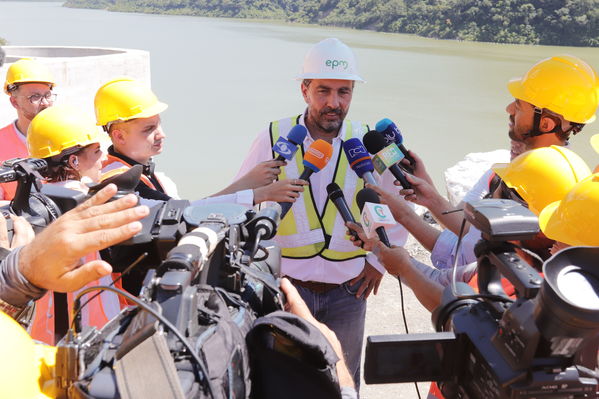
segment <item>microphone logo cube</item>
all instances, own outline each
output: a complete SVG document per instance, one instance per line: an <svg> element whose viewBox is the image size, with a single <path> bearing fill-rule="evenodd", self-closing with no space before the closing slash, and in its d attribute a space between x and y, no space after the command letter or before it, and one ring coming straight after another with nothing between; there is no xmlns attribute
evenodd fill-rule
<svg viewBox="0 0 599 399"><path fill-rule="evenodd" d="M389 167L397 163L403 159L404 155L399 149L397 145L393 143L377 153L372 160L376 171L381 174Z"/></svg>
<svg viewBox="0 0 599 399"><path fill-rule="evenodd" d="M389 227L393 226L397 223L394 218L388 206L384 204L365 202L364 205L361 216L362 225L368 238L371 238L377 236L376 229L380 227Z"/></svg>
<svg viewBox="0 0 599 399"><path fill-rule="evenodd" d="M273 151L281 156L287 160L292 160L293 156L297 150L297 146L296 146L291 143L286 139L280 136L277 141L273 147Z"/></svg>

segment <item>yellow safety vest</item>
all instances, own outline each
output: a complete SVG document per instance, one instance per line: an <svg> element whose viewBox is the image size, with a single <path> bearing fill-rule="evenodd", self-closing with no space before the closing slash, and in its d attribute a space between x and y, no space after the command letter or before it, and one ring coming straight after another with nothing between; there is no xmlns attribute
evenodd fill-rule
<svg viewBox="0 0 599 399"><path fill-rule="evenodd" d="M288 214L281 222L275 239L282 249L282 256L286 258L303 259L319 256L331 261L342 261L365 256L366 252L355 247L348 238L343 220L338 213L337 209L331 201L326 202L322 215L318 214L310 185L304 187L304 191L292 206ZM359 215L359 209L356 200L356 193L364 187L363 182L350 167L344 152L340 149L338 158L330 161L336 163L333 181L342 188L346 200L351 201L350 209L354 215ZM270 126L271 146L282 136L286 137L291 128L299 123L300 116L293 117L271 122ZM303 161L304 148L302 144L301 150L287 166L281 168L279 179L298 178L304 168ZM367 126L346 120L344 124L345 130L343 141L355 137L361 138L367 130Z"/></svg>

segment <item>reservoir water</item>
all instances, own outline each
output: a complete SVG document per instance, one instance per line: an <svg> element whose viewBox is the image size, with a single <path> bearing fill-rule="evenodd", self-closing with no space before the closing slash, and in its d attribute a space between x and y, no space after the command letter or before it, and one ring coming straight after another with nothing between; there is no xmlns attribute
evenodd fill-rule
<svg viewBox="0 0 599 399"><path fill-rule="evenodd" d="M505 85L510 78L520 76L539 59L562 53L578 55L599 70L599 49L592 48L507 45L434 40L405 35L274 22L109 12L101 10L69 9L56 2L0 2L0 37L6 38L11 45L46 45L136 48L149 51L151 56L152 85L159 98L170 105L162 117L167 139L164 153L157 157L158 169L167 172L178 184L183 197L194 199L219 190L231 181L256 134L272 120L301 113L305 106L295 76L299 71L304 55L311 45L326 37L338 37L353 48L359 60L360 72L368 83L356 85L349 117L373 125L385 116L395 121L402 130L406 146L419 154L442 192L442 172L470 152L488 151L508 147L506 106L511 100ZM590 148L589 139L593 133L599 133L598 121L572 140L572 148L584 157L592 168L599 162L599 156Z"/></svg>

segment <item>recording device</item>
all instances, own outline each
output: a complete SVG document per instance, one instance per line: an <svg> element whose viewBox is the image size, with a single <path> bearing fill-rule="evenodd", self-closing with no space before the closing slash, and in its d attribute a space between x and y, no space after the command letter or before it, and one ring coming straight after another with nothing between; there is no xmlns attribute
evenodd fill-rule
<svg viewBox="0 0 599 399"><path fill-rule="evenodd" d="M287 161L292 159L299 146L304 140L307 134L307 129L302 125L297 124L288 132L287 138L279 137L277 141L273 147L273 151L279 155L274 160L283 161Z"/></svg>
<svg viewBox="0 0 599 399"><path fill-rule="evenodd" d="M395 123L393 123L389 118L385 118L376 123L375 130L383 134L387 144L388 145L395 143L408 161L409 161L412 166L414 166L416 162L415 161L403 144L403 138L400 130ZM411 173L413 171L407 171Z"/></svg>
<svg viewBox="0 0 599 399"><path fill-rule="evenodd" d="M41 184L42 177L40 173L46 172L48 166L46 160L33 158L17 158L4 161L0 170L0 183L18 181L14 199L7 205L0 207L0 209L7 220L9 242L12 238L13 234L12 221L8 215L12 214L24 217L32 226L36 233L40 231L62 214L75 207L88 197L84 194L77 191L51 185L45 185Z"/></svg>
<svg viewBox="0 0 599 399"><path fill-rule="evenodd" d="M328 197L335 206L340 214L344 222L345 223L349 221L355 223L357 223L345 199L343 192L337 183L333 183L328 184L326 190L327 188ZM350 233L355 239L359 239L358 233L350 229Z"/></svg>
<svg viewBox="0 0 599 399"><path fill-rule="evenodd" d="M378 194L373 190L368 188L364 188L358 192L356 200L361 213L361 223L368 238L372 237L376 234L379 238L387 247L391 246L385 230L386 227L392 227L397 224L388 206L384 204L380 204L380 200Z"/></svg>
<svg viewBox="0 0 599 399"><path fill-rule="evenodd" d="M385 169L389 169L394 176L401 184L403 188L410 189L411 185L407 180L398 163L404 156L395 143L387 145L384 137L378 131L369 131L364 136L363 141L366 148L370 153L374 155L373 162L375 168L379 174L383 173Z"/></svg>
<svg viewBox="0 0 599 399"><path fill-rule="evenodd" d="M487 199L466 204L465 219L482 231L483 238L476 246L479 294L462 282L444 290L441 306L434 311L432 318L438 334L413 334L402 336L370 336L366 345L365 382L370 383L421 381L436 381L446 398L598 398L599 379L594 370L597 362L595 354L585 363L580 356L585 350L597 354L597 337L599 333L599 271L596 266L599 253L598 247L572 247L562 251L545 261L542 268L545 279L516 253L516 246L508 241L534 237L539 232L537 219L529 210L510 200ZM509 299L502 286L507 281L513 285L516 299Z"/></svg>
<svg viewBox="0 0 599 399"><path fill-rule="evenodd" d="M378 185L372 173L375 170L369 154L361 141L357 138L351 138L343 143L343 148L351 168L356 172L356 174L366 182L373 185Z"/></svg>
<svg viewBox="0 0 599 399"><path fill-rule="evenodd" d="M312 174L318 172L323 168L324 168L329 161L333 153L333 149L331 144L321 139L318 139L312 143L304 155L303 161L304 169L299 178L300 179L307 181ZM281 218L282 220L294 204L289 202L281 202L280 205L282 209Z"/></svg>
<svg viewBox="0 0 599 399"><path fill-rule="evenodd" d="M191 206L184 209L180 224L184 233L162 261L147 273L139 300L131 296L138 305L124 310L99 331L95 327L82 331L75 318L75 327L58 345L56 370L59 388L66 390L69 398L128 398L147 397L148 391L156 397L198 398L221 397L224 388L233 397L247 397L249 390L249 361L243 338L257 317L283 308L283 297L279 289L280 255L278 248L264 240L274 237L280 217L280 207L276 204L257 213L235 204L216 204L204 206ZM75 302L75 315L84 304L81 298L87 291L82 291ZM225 380L216 380L214 375L224 376Z"/></svg>

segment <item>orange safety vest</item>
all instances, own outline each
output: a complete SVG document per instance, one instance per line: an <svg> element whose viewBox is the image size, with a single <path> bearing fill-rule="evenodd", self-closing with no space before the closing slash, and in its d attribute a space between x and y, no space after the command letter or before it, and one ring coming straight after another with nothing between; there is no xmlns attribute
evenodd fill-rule
<svg viewBox="0 0 599 399"><path fill-rule="evenodd" d="M119 296L112 292L104 291L88 303L81 309L82 327L92 327L101 328L127 306L125 302L120 300ZM33 339L43 342L49 345L55 345L55 318L54 297L52 291L48 291L42 298L37 301L34 315L30 330L30 334ZM88 287L103 285L110 285L112 281L111 276L106 276L89 283L79 290L67 294L67 298L69 310L69 323L73 322L71 311L77 293ZM84 258L85 263L100 259L100 255L96 252L95 254L89 255ZM82 305L99 291L95 291L85 295L81 301Z"/></svg>
<svg viewBox="0 0 599 399"><path fill-rule="evenodd" d="M6 160L14 158L28 158L28 151L26 145L19 137L20 133L16 130L14 122L0 129L0 163ZM18 182L1 183L0 185L1 191L0 196L0 200L13 200Z"/></svg>
<svg viewBox="0 0 599 399"><path fill-rule="evenodd" d="M108 154L106 159L103 163L101 182L109 178L123 173L130 169L132 166L123 160L113 155ZM142 174L140 180L146 185L152 189L158 190L146 175ZM162 182L156 177L163 187Z"/></svg>

